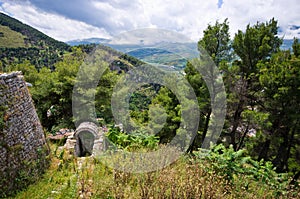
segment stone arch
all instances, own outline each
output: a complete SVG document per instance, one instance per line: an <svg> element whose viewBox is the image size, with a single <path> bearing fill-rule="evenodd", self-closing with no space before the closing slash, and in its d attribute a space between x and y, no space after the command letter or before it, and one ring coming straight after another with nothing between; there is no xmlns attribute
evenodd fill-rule
<svg viewBox="0 0 300 199"><path fill-rule="evenodd" d="M93 154L94 144L99 138L99 129L97 125L95 123L91 122L82 122L78 127L75 132L76 143L75 148L75 155L79 157L81 157Z"/></svg>

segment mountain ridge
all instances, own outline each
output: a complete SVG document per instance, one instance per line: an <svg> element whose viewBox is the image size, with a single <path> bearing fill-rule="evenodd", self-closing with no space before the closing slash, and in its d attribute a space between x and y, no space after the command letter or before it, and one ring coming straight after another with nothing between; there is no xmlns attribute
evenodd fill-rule
<svg viewBox="0 0 300 199"><path fill-rule="evenodd" d="M8 66L19 64L28 61L38 69L40 69L45 66L53 70L56 62L62 59L64 52L70 51L71 47L67 44L63 42L54 39L28 25L23 23L16 19L5 14L0 12L0 69L5 71Z"/></svg>
<svg viewBox="0 0 300 199"><path fill-rule="evenodd" d="M103 45L108 46L114 49L132 56L145 62L150 63L154 63L158 64L167 65L172 68L181 70L185 67L187 60L198 56L199 53L197 49L197 42L191 43L178 43L162 42L157 44L147 45L142 43L138 44L111 44L111 40L102 38L89 38L91 39L77 40L77 45L88 44L99 44ZM281 46L281 50L287 50L292 49L293 39L283 39L283 42ZM72 45L72 42L66 42L71 45Z"/></svg>
<svg viewBox="0 0 300 199"><path fill-rule="evenodd" d="M8 27L13 31L20 33L24 36L24 41L25 47L41 47L41 45L44 45L62 50L65 50L69 48L69 45L65 43L54 39L34 28L26 24L25 24L18 20L5 14L0 12L0 25Z"/></svg>

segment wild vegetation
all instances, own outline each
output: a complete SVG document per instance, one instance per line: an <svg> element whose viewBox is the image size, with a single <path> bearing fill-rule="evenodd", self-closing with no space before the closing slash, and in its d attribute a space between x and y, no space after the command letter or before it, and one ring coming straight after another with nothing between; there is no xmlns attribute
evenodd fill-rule
<svg viewBox="0 0 300 199"><path fill-rule="evenodd" d="M52 163L42 179L37 182L18 194L13 198L30 198L34 199L45 198L258 198L299 198L299 191L293 185L289 185L288 175L284 174L279 174L275 172L271 163L262 161L258 162L249 157L244 155L245 151L243 150L235 152L232 147L227 149L221 145L214 147L210 152L208 156L204 156L199 152L195 152L193 156L186 156L181 158L173 164L161 170L148 173L126 173L116 170L110 168L95 159L90 157L85 159L76 158L67 151L63 150L56 145L52 145Z"/></svg>
<svg viewBox="0 0 300 199"><path fill-rule="evenodd" d="M200 117L197 133L185 155L171 165L159 171L140 174L125 173L107 167L96 159L91 158L83 159L75 158L57 146L52 145L52 165L41 180L16 196L18 198L172 198L299 198L300 156L299 111L300 89L300 43L295 39L291 50L280 50L282 41L277 35L278 26L275 18L268 21L246 26L245 31L239 31L230 39L228 20L209 25L198 43L200 54L204 49L221 72L226 90L227 110L225 123L217 146L213 146L206 156L199 150L209 130L209 126L213 119L210 94L203 77L193 66L193 59L188 62L180 78L185 78L193 88L199 105ZM72 110L72 94L78 70L89 52L93 52L94 45L82 45L63 51L50 68L42 59L39 65L33 64L30 55L26 61L22 56L13 62L2 61L2 71L21 70L25 76L26 81L31 83L30 91L34 100L41 121L48 133L54 133L61 128L74 128L74 120ZM107 135L120 149L130 151L153 150L166 144L176 135L183 131L180 125L182 112L185 111L174 93L166 87L155 84L148 84L139 89L130 96L130 127L134 127L133 123L138 123L141 129L136 131L126 127L123 132L110 127ZM114 86L127 71L142 63L133 57L121 54L108 47L100 46L101 56L112 55L112 62L103 64L109 66L100 80L95 92L96 118L102 118L101 125L114 126L114 121L111 109L111 100ZM158 134L153 135L153 129L162 129ZM44 52L47 57L51 51L38 51L38 53ZM126 89L117 94L126 93Z"/></svg>

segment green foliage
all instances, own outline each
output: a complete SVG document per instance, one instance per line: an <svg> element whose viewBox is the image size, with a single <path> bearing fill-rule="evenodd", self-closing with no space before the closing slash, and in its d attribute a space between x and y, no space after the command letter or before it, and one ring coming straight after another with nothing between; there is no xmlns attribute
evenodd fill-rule
<svg viewBox="0 0 300 199"><path fill-rule="evenodd" d="M273 17L269 22L263 23L258 22L253 26L248 25L245 32L239 31L235 36L233 42L233 47L236 54L240 57L242 61L241 70L248 78L250 74L257 72L256 64L260 61L266 60L270 57L272 53L278 52L282 41L277 35L278 27L277 22Z"/></svg>
<svg viewBox="0 0 300 199"><path fill-rule="evenodd" d="M178 99L175 96L168 88L164 87L162 87L159 91L157 95L154 97L150 106L157 107L163 107L167 116L165 123L166 123L157 135L160 137L160 142L163 143L169 143L176 134L176 131L179 127L181 119L181 110Z"/></svg>
<svg viewBox="0 0 300 199"><path fill-rule="evenodd" d="M152 133L156 133L158 132L162 129L163 129L165 123L168 116L165 109L158 104L151 104L149 108L149 128L154 132Z"/></svg>
<svg viewBox="0 0 300 199"><path fill-rule="evenodd" d="M188 62L188 63L185 69L186 76L185 77L193 88L197 98L200 111L200 118L198 130L199 132L196 137L192 147L194 149L199 148L206 135L208 128L211 112L211 103L210 94L202 75L195 68L192 63Z"/></svg>
<svg viewBox="0 0 300 199"><path fill-rule="evenodd" d="M111 100L114 86L119 78L119 77L116 71L114 71L106 70L99 81L96 91L96 97L95 95L96 102L95 102L97 118L103 118L106 124L107 123L111 123L113 118L113 116L111 110Z"/></svg>
<svg viewBox="0 0 300 199"><path fill-rule="evenodd" d="M202 39L198 41L198 49L201 53L203 47L206 51L211 57L217 66L218 66L221 61L230 61L231 59L231 48L230 43L229 26L228 21L226 18L223 23L219 23L218 21L213 25L209 24L207 28L203 31L204 35Z"/></svg>
<svg viewBox="0 0 300 199"><path fill-rule="evenodd" d="M106 135L109 140L113 143L119 148L130 151L140 149L156 149L158 146L159 141L159 137L150 134L146 132L146 130L142 131L138 130L128 133L122 132L119 128L111 127L110 126L109 130Z"/></svg>
<svg viewBox="0 0 300 199"><path fill-rule="evenodd" d="M59 151L58 153L63 155L65 157L61 157L61 159L56 158L55 154L51 154L51 164L48 170L44 173L43 177L35 180L35 184L32 184L24 190L18 191L16 195L11 198L37 198L35 199L44 198L48 198L52 197L57 198L76 198L77 184L77 176L78 172L77 168L77 164L74 158L69 158L65 152ZM27 176L21 173L20 177L25 177ZM51 148L55 148L54 144Z"/></svg>
<svg viewBox="0 0 300 199"><path fill-rule="evenodd" d="M54 65L57 61L61 61L62 56L60 55L64 52L51 47L42 47L44 48L31 47L27 48L23 47L12 48L8 48L4 47L6 48L0 48L0 59L2 63L3 70L6 71L10 71L11 64L12 65L21 64L25 61L28 61L33 65L39 70L43 67L47 67L51 69L52 70L54 70Z"/></svg>
<svg viewBox="0 0 300 199"><path fill-rule="evenodd" d="M297 153L292 153L292 148L299 149L299 114L298 107L300 94L299 90L300 86L299 82L300 78L300 60L294 53L294 57L289 51L284 51L273 54L269 62L259 64L260 73L259 77L260 83L264 89L261 95L263 102L264 110L270 114L269 121L272 125L269 131L272 132L272 136L268 139L270 143L269 149L270 151L268 156L276 166L278 171L283 172L289 171L289 158L296 160L298 156ZM297 169L295 168L295 164L293 164L293 168L294 172L300 170L300 162L296 161L298 165Z"/></svg>
<svg viewBox="0 0 300 199"><path fill-rule="evenodd" d="M35 102L38 112L40 118L44 127L48 128L49 131L54 126L69 127L73 127L72 120L72 107L71 98L75 79L79 67L82 62L80 57L74 49L74 54L70 54L65 56L63 61L56 63L56 69L53 73L49 69L43 68L36 74L36 78L34 82L30 82L34 85L31 89L32 96ZM54 107L51 115L47 117L47 112L50 107Z"/></svg>
<svg viewBox="0 0 300 199"><path fill-rule="evenodd" d="M84 51L90 51L95 46L88 46L73 47L71 52L65 53L60 61L56 60L51 70L49 67L44 67L37 69L25 56L23 61L19 63L6 66L6 71L18 70L23 72L26 81L32 84L30 89L38 114L43 126L49 131L53 133L61 128L74 128L74 120L72 112L72 99L73 88L79 67L83 64L84 59L87 55ZM111 103L111 97L114 85L115 85L119 77L118 73L119 73L121 69L115 66L114 63L109 64L103 61L103 64L107 65L107 69L101 78L96 89L96 98L95 103L97 118L104 118L104 123L108 123L112 122ZM129 70L129 68L133 67L132 63L138 63L138 61L132 57L123 55L108 47L100 46L98 50L107 54L112 53L109 55L115 56L124 63L124 70ZM86 72L93 74L92 70ZM50 110L50 116L47 116L47 112L49 113ZM115 69L111 71L108 69L110 68Z"/></svg>
<svg viewBox="0 0 300 199"><path fill-rule="evenodd" d="M209 162L209 166L204 168L210 172L217 172L217 174L225 177L232 185L237 184L241 185L240 189L248 189L252 183L261 183L265 188L267 187L274 192L274 196L278 196L286 194L288 186L289 179L287 174L280 174L276 173L275 169L272 163L264 160L258 161L253 160L250 156L245 156L246 150L241 150L235 151L231 145L229 148L225 148L224 145L218 145L213 147L212 147L208 154L203 154L203 152L195 152L194 154L199 157L205 157L203 158Z"/></svg>
<svg viewBox="0 0 300 199"><path fill-rule="evenodd" d="M189 151L194 150L200 147L206 136L209 130L210 123L211 125L213 121L211 102L216 102L218 93L216 92L218 89L218 84L215 82L219 74L216 74L216 70L214 68L213 63L219 68L223 62L229 62L232 58L231 46L230 42L229 27L227 19L225 19L223 23L216 22L214 25L210 25L203 31L204 35L198 42L198 49L200 53L200 59L190 60L184 70L186 74L185 77L188 81L192 87L197 97L200 113L200 119L198 129L198 133L189 150ZM197 70L202 69L202 74ZM210 88L207 87L208 83L212 87ZM210 61L210 57L211 58L213 62Z"/></svg>
<svg viewBox="0 0 300 199"><path fill-rule="evenodd" d="M125 173L108 167L92 158L75 158L69 155L68 151L64 151L60 149L52 156L52 162L50 167L43 177L33 185L29 186L28 189L18 193L14 198L67 198L163 198L244 198L248 199L273 198L295 198L299 197L299 189L287 189L285 176L276 175L270 163L254 161L244 156L243 152L235 152L231 149L226 149L221 146L217 146L204 158L197 158L191 159L187 157L183 157L164 169L148 173ZM230 181L225 177L229 170L233 172L233 181ZM280 177L276 179L271 179L271 177ZM55 145L50 148L57 148Z"/></svg>
<svg viewBox="0 0 300 199"><path fill-rule="evenodd" d="M135 124L146 127L149 123L150 115L152 113L148 112L151 111L150 106L151 102L156 95L160 87L160 85L156 84L147 84L149 85L144 85L134 92L132 94L130 97L129 104L130 114L131 118Z"/></svg>
<svg viewBox="0 0 300 199"><path fill-rule="evenodd" d="M293 53L297 58L300 54L300 47L299 40L296 38L294 38L294 41L292 46L293 52Z"/></svg>
<svg viewBox="0 0 300 199"><path fill-rule="evenodd" d="M272 18L269 22L246 26L246 31L238 31L231 44L228 21L209 25L198 43L201 58L206 58L202 52L201 47L206 50L221 72L227 92L227 115L223 135L226 145L233 144L228 149L221 145L214 147L206 157L189 162L183 161L164 170L160 173L144 174L139 177L113 171L100 164L93 165L96 173L101 175L94 176L95 186L87 183L92 172L80 173L80 188L82 192L86 191L95 193L95 197L106 198L117 198L128 197L133 194L132 198L210 198L270 198L289 197L290 190L287 190L288 174L294 177L293 186L297 185L300 169L299 101L300 75L299 44L297 39L294 40L293 52L278 50L282 40L277 36L277 22ZM48 38L37 41L33 38L44 38L39 32L31 33L31 29L1 14L0 24L23 34L26 48L0 48L0 66L2 71L21 70L25 76L25 80L34 85L30 89L42 124L51 132L63 127L73 127L76 119L72 117L72 103L71 98L78 69L88 53L93 52L95 45L75 47L67 53L67 47ZM146 85L130 95L130 119L145 130L124 132L111 127L106 136L120 148L128 151L157 149L159 143L168 143L177 135L184 134L186 130L180 127L181 122L190 122L181 120L182 113L191 111L189 106L182 106L190 103L189 99L179 101L175 94L165 87L154 85ZM128 55L119 53L108 47L100 46L99 57L111 56L111 64L103 60L96 64L108 68L103 74L96 89L84 91L86 95L96 94L95 103L96 117L103 118L102 123L113 123L111 100L114 86L123 74L142 62ZM200 113L199 133L189 150L195 150L200 147L213 117L210 102L215 99L210 96L206 81L214 81L215 71L207 70L207 74L200 74L192 65L196 63L203 67L207 66L207 60L190 60L184 70L186 79L193 88L197 97ZM76 178L70 180L71 172L76 171L76 165L65 159L68 153L60 152L56 157L60 166L49 177L49 182L66 185L70 190L63 188L58 197L77 198ZM116 98L129 94L125 85ZM84 72L94 75L98 68L89 67ZM145 58L156 49L140 51ZM57 188L52 184L43 197L52 197L49 190ZM179 94L187 92L186 87L177 87ZM0 117L5 111L5 106L0 106ZM23 198L35 198L28 192ZM21 172L18 178L23 179L27 176ZM170 79L171 85L177 85L176 80ZM273 164L278 172L286 172L282 175L275 172ZM4 120L0 118L0 127L4 125ZM88 116L90 109L82 110ZM156 51L169 56L169 52ZM293 193L291 197L299 197L298 193ZM52 116L46 116L49 109ZM165 57L161 57L163 61L169 61ZM104 184L99 189L96 184ZM204 155L199 152L194 153L198 155ZM0 39L6 34L0 34ZM111 173L118 173L117 177ZM179 63L183 60L174 60Z"/></svg>
<svg viewBox="0 0 300 199"><path fill-rule="evenodd" d="M234 149L237 150L245 146L245 142L249 140L248 135L249 131L258 131L261 129L267 130L266 126L270 127L270 122L266 122L267 125L257 121L255 118L270 114L263 111L264 107L264 99L260 97L264 89L259 83L259 64L267 62L270 58L272 54L278 52L282 41L277 35L278 26L276 20L272 19L268 22L263 23L259 22L252 26L248 25L245 31L239 31L235 35L232 46L237 59L230 63L223 62L220 67L223 71L224 83L227 89L228 106L226 127L223 135L231 138L229 143L232 144ZM251 110L251 116L248 110Z"/></svg>
<svg viewBox="0 0 300 199"><path fill-rule="evenodd" d="M9 68L11 65L20 64L27 60L39 70L45 66L54 71L54 64L58 61L60 61L63 53L70 50L70 46L62 42L53 39L33 28L29 26L22 23L21 22L2 13L0 13L0 32L3 34L0 38L0 58L2 65L3 71L9 71Z"/></svg>
<svg viewBox="0 0 300 199"><path fill-rule="evenodd" d="M20 64L12 65L8 68L11 71L15 70L22 71L26 81L32 84L32 87L29 88L37 110L37 112L42 123L42 125L50 131L54 126L60 126L61 128L68 127L73 127L72 120L72 106L71 99L75 78L77 74L78 69L82 62L83 58L83 54L80 49L74 48L72 53L66 54L63 61L58 62L55 64L56 70L52 71L48 68L44 67L39 70L28 61L26 60ZM47 116L47 112L50 108L52 106L51 113L51 117Z"/></svg>

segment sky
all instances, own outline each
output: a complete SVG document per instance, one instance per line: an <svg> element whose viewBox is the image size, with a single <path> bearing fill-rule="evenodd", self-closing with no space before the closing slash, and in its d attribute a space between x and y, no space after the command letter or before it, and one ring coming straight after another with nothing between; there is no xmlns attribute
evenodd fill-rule
<svg viewBox="0 0 300 199"><path fill-rule="evenodd" d="M279 35L291 40L294 36L300 38L300 5L299 0L191 0L50 0L0 0L0 11L13 17L23 22L60 41L67 41L94 37L101 38L110 38L124 32L142 28L156 28L170 30L184 35L194 41L198 41L202 36L208 24L214 24L217 20L222 23L225 18L228 18L232 38L238 30L245 30L247 24L254 25L257 21L262 22L268 21L273 17L277 20L280 27Z"/></svg>

